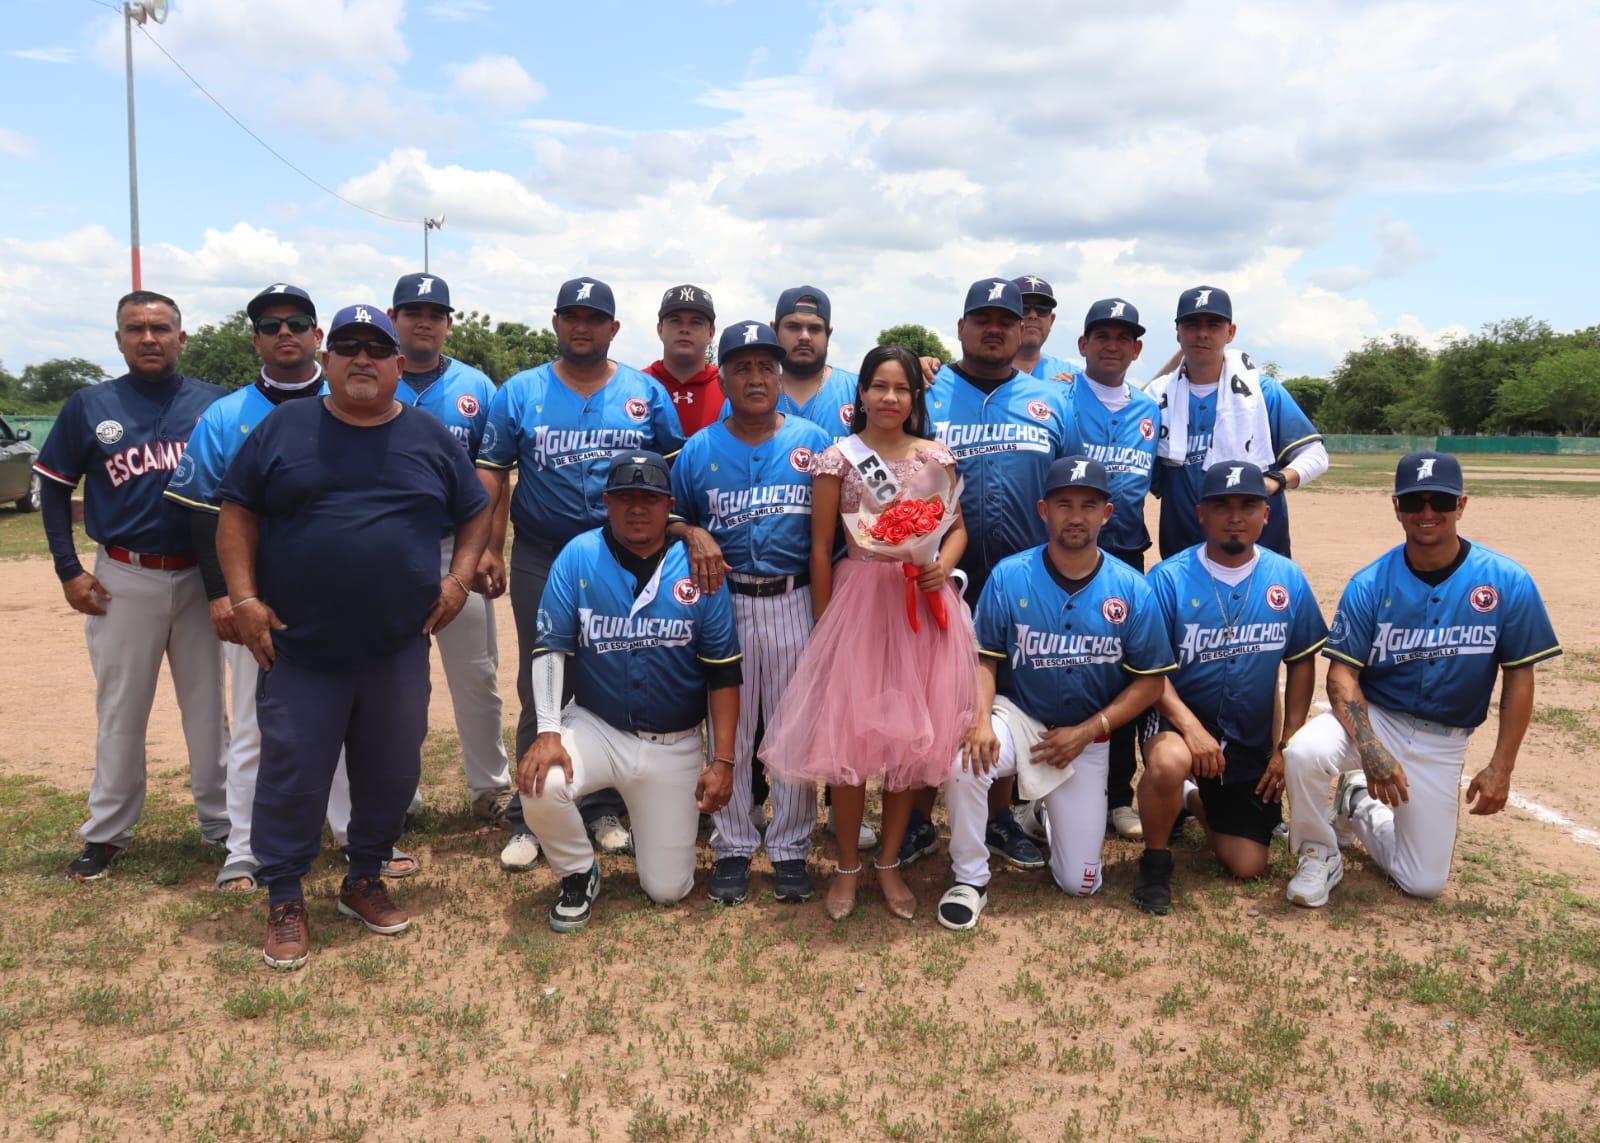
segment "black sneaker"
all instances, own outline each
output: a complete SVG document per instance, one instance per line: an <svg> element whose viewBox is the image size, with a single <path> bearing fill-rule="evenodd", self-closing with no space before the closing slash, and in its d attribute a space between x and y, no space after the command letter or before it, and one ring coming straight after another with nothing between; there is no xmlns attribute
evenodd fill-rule
<svg viewBox="0 0 1600 1143"><path fill-rule="evenodd" d="M773 885L775 897L779 902L792 903L799 903L809 900L813 894L813 886L805 861L800 858L773 862Z"/></svg>
<svg viewBox="0 0 1600 1143"><path fill-rule="evenodd" d="M708 896L713 900L729 906L743 902L747 898L749 880L750 858L741 856L729 856L715 860L708 888Z"/></svg>
<svg viewBox="0 0 1600 1143"><path fill-rule="evenodd" d="M924 819L909 826L901 845L898 860L902 866L907 865L934 852L938 843L938 831L931 822Z"/></svg>
<svg viewBox="0 0 1600 1143"><path fill-rule="evenodd" d="M102 878L109 872L111 864L119 857L123 849L110 844L89 842L67 868L65 875L68 879L81 882L93 881Z"/></svg>
<svg viewBox="0 0 1600 1143"><path fill-rule="evenodd" d="M599 893L600 881L597 864L592 864L590 870L565 876L561 881L560 893L549 909L548 917L550 926L554 931L563 932L575 931L585 926L591 918L593 904Z"/></svg>
<svg viewBox="0 0 1600 1143"><path fill-rule="evenodd" d="M1156 915L1165 915L1170 911L1172 903L1171 885L1174 863L1170 850L1157 850L1145 849L1140 857L1133 897L1134 901L1143 911Z"/></svg>
<svg viewBox="0 0 1600 1143"><path fill-rule="evenodd" d="M1031 870L1044 868L1046 860L1041 850L1025 833L1007 809L991 817L987 825L985 839L990 853L1001 858L1018 869Z"/></svg>

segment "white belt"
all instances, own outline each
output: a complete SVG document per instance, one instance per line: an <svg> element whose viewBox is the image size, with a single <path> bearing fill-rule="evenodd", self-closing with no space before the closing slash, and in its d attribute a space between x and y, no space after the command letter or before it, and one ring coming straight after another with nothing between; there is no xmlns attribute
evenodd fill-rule
<svg viewBox="0 0 1600 1143"><path fill-rule="evenodd" d="M644 741L656 744L669 745L699 734L699 726L690 729L673 732L655 732L640 730L631 731L635 736Z"/></svg>

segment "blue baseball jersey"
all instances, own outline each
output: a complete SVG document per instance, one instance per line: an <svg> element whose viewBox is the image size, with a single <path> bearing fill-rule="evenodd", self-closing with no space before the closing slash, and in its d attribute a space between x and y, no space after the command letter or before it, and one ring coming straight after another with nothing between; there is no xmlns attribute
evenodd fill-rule
<svg viewBox="0 0 1600 1143"><path fill-rule="evenodd" d="M797 403L785 392L781 392L776 407L777 412L793 417L805 419L823 429L828 435L830 443L850 434L859 374L832 367L830 374L816 393L802 405ZM731 402L725 399L718 420L727 419L732 413Z"/></svg>
<svg viewBox="0 0 1600 1143"><path fill-rule="evenodd" d="M974 619L980 654L1010 664L1009 679L1001 678L999 687L1027 714L1050 726L1077 725L1113 701L1136 676L1165 674L1175 668L1172 649L1149 587L1136 571L1112 557L1103 557L1098 573L1077 593L1069 593L1046 566L1048 556L1043 545L1003 559L994 569L981 595Z"/></svg>
<svg viewBox="0 0 1600 1143"><path fill-rule="evenodd" d="M1082 448L1066 385L1018 374L988 395L947 366L940 368L927 395L927 407L938 440L950 448L965 484L960 502L969 539L961 564L976 592L999 560L1046 541L1045 527L1037 509L1048 467L1057 458L1076 453Z"/></svg>
<svg viewBox="0 0 1600 1143"><path fill-rule="evenodd" d="M614 452L647 449L672 458L685 441L670 395L655 379L620 363L610 381L585 398L558 379L552 362L512 376L493 396L478 448L477 465L502 470L516 466L519 471L510 512L518 532L558 546L605 521L604 486Z"/></svg>
<svg viewBox="0 0 1600 1143"><path fill-rule="evenodd" d="M1046 354L1042 354L1039 360L1029 372L1035 378L1045 380L1053 380L1062 374L1073 376L1084 368L1083 362L1071 359L1064 359Z"/></svg>
<svg viewBox="0 0 1600 1143"><path fill-rule="evenodd" d="M1402 543L1354 575L1342 595L1324 654L1359 669L1359 682L1366 699L1389 710L1462 728L1476 727L1485 721L1498 667L1524 667L1562 653L1538 589L1528 572L1508 557L1475 543L1460 566L1442 583L1432 587L1408 569Z"/></svg>
<svg viewBox="0 0 1600 1143"><path fill-rule="evenodd" d="M1139 389L1128 385L1128 403L1112 413L1091 388L1098 383L1079 372L1071 387L1071 402L1084 453L1104 464L1110 479L1114 514L1099 536L1100 547L1130 552L1143 551L1151 545L1144 517L1145 498L1150 488L1160 425L1160 411L1155 400Z"/></svg>
<svg viewBox="0 0 1600 1143"><path fill-rule="evenodd" d="M1181 700L1217 739L1242 747L1237 758L1232 755L1221 779L1227 784L1258 781L1274 748L1272 729L1279 664L1305 659L1326 644L1327 627L1304 573L1289 559L1259 546L1257 567L1244 582L1232 586L1213 579L1202 559L1203 545L1197 545L1158 564L1146 577L1177 655L1178 668L1171 681Z"/></svg>
<svg viewBox="0 0 1600 1143"><path fill-rule="evenodd" d="M253 429L277 407L256 383L228 394L207 407L193 431L186 450L164 492L168 499L189 509L219 513L220 499L217 493L228 467ZM295 399L321 400L319 396Z"/></svg>
<svg viewBox="0 0 1600 1143"><path fill-rule="evenodd" d="M127 375L73 392L67 399L33 467L40 476L70 487L85 482L84 527L94 541L148 554L185 555L193 552L189 523L182 510L163 495L169 479L182 461L190 437L205 410L225 394L220 386L180 376L166 382L151 383Z"/></svg>
<svg viewBox="0 0 1600 1143"><path fill-rule="evenodd" d="M1182 465L1159 460L1155 480L1162 502L1159 525L1160 549L1165 557L1205 540L1195 512L1203 483L1206 455L1211 445L1216 416L1217 396L1215 389L1205 397L1189 393L1187 454ZM1270 427L1275 466L1283 466L1301 449L1323 438L1280 382L1263 374L1259 377ZM1289 518L1286 497L1280 492L1269 499L1269 519L1257 544L1283 554L1289 552Z"/></svg>
<svg viewBox="0 0 1600 1143"><path fill-rule="evenodd" d="M495 388L489 377L479 370L459 360L449 359L445 371L419 395L402 375L395 396L397 400L430 413L443 424L467 451L469 458L477 458Z"/></svg>
<svg viewBox="0 0 1600 1143"><path fill-rule="evenodd" d="M570 541L554 560L538 612L538 641L533 653L558 652L572 656L568 669L577 702L615 727L631 731L674 732L693 728L706 716L707 704L705 668L737 663L741 657L729 595L725 587L708 597L694 584L685 545L669 543L652 579L635 599L635 577L610 552L601 529L593 529Z"/></svg>
<svg viewBox="0 0 1600 1143"><path fill-rule="evenodd" d="M739 440L721 420L689 438L671 470L676 515L710 532L721 548L725 560L738 573L769 576L792 576L808 569L811 549L812 507L811 458L832 443L826 432L799 416L786 416L771 439L753 447Z"/></svg>

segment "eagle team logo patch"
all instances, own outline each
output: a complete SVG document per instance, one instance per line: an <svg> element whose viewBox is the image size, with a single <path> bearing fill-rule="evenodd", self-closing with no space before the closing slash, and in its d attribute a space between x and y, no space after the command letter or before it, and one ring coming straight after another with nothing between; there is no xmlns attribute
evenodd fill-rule
<svg viewBox="0 0 1600 1143"><path fill-rule="evenodd" d="M681 605L690 606L698 602L701 596L700 590L691 578L686 577L675 582L672 591L674 599Z"/></svg>
<svg viewBox="0 0 1600 1143"><path fill-rule="evenodd" d="M1496 609L1499 599L1498 590L1492 586L1485 584L1473 588L1469 594L1469 605L1476 611L1480 613L1489 613Z"/></svg>
<svg viewBox="0 0 1600 1143"><path fill-rule="evenodd" d="M1102 614L1107 621L1114 624L1122 624L1128 616L1128 606L1125 601L1117 597L1109 597L1102 603Z"/></svg>
<svg viewBox="0 0 1600 1143"><path fill-rule="evenodd" d="M480 404L476 397L470 394L463 394L456 400L456 408L463 417L471 419L477 415L480 409Z"/></svg>
<svg viewBox="0 0 1600 1143"><path fill-rule="evenodd" d="M1154 421L1150 418L1145 418L1140 421L1139 430L1142 438L1147 441L1153 439L1154 435Z"/></svg>
<svg viewBox="0 0 1600 1143"><path fill-rule="evenodd" d="M1269 607L1277 611L1283 611L1287 609L1289 602L1289 594L1285 586L1276 583L1271 585L1265 591L1265 601Z"/></svg>
<svg viewBox="0 0 1600 1143"><path fill-rule="evenodd" d="M107 445L115 444L121 440L124 434L123 424L115 420L104 420L95 427L95 435L100 442Z"/></svg>
<svg viewBox="0 0 1600 1143"><path fill-rule="evenodd" d="M789 455L789 462L792 468L803 474L808 472L813 455L811 449L802 446L793 449Z"/></svg>
<svg viewBox="0 0 1600 1143"><path fill-rule="evenodd" d="M842 424L846 426L850 425L854 417L855 411L855 407L854 403L845 403L840 406L838 412L839 418Z"/></svg>
<svg viewBox="0 0 1600 1143"><path fill-rule="evenodd" d="M637 422L644 422L648 416L648 405L646 401L640 398L631 398L624 403L624 410L629 417Z"/></svg>
<svg viewBox="0 0 1600 1143"><path fill-rule="evenodd" d="M1029 401L1027 408L1028 413L1037 420L1048 421L1051 417L1051 411L1049 406L1046 402L1039 400Z"/></svg>

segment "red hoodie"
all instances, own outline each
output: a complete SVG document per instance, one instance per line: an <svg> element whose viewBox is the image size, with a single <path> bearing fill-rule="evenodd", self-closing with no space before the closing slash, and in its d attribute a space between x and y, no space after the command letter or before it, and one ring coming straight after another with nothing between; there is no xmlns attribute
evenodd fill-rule
<svg viewBox="0 0 1600 1143"><path fill-rule="evenodd" d="M710 424L717 419L725 399L720 384L717 365L710 364L685 381L679 381L659 359L643 371L658 380L671 396L685 436L689 436Z"/></svg>

